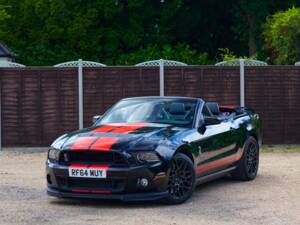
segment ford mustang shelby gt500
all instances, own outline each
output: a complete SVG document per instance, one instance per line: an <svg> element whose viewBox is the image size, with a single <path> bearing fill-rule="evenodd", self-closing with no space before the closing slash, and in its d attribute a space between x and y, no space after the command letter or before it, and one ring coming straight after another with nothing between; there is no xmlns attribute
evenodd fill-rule
<svg viewBox="0 0 300 225"><path fill-rule="evenodd" d="M117 199L128 201L162 199L172 204L184 202L191 196L196 185L218 177L230 174L233 178L246 181L253 180L257 175L259 159L259 150L261 142L261 123L258 115L252 110L242 107L220 106L216 103L204 102L201 98L181 97L139 97L124 99L118 102L102 116L95 116L93 126L88 128L63 135L52 144L49 150L46 168L48 189L48 195L64 198L82 198Z"/></svg>

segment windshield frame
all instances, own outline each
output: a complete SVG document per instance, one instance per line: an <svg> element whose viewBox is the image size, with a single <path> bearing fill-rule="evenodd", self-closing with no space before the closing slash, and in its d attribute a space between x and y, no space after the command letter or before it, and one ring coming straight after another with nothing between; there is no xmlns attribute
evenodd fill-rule
<svg viewBox="0 0 300 225"><path fill-rule="evenodd" d="M175 100L188 101L195 100L195 104L194 117L192 123L192 125L188 127L191 128L197 128L197 125L199 121L199 113L201 108L202 110L204 103L204 101L203 100L199 98L187 97L136 97L132 98L128 98L122 99L117 102L110 107L93 125L94 126L99 126L104 125L106 124L101 124L102 119L109 114L116 105L123 101L125 101L144 100L145 102L157 99L158 100L172 100L177 101ZM178 126L180 125L173 124L171 125Z"/></svg>

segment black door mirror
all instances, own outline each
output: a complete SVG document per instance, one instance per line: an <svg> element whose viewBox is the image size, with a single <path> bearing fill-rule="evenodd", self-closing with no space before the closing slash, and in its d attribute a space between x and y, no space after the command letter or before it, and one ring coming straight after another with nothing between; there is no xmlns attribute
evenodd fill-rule
<svg viewBox="0 0 300 225"><path fill-rule="evenodd" d="M205 126L214 125L220 124L221 122L221 120L215 117L206 117L205 119L204 117L204 122Z"/></svg>
<svg viewBox="0 0 300 225"><path fill-rule="evenodd" d="M93 121L92 119L93 124L101 118L102 118L102 115L96 115L94 116L93 117Z"/></svg>
<svg viewBox="0 0 300 225"><path fill-rule="evenodd" d="M221 120L217 119L219 118L213 117L205 117L204 119L204 123L203 123L198 127L198 131L200 134L204 134L206 130L206 127L210 125L216 125L221 123Z"/></svg>

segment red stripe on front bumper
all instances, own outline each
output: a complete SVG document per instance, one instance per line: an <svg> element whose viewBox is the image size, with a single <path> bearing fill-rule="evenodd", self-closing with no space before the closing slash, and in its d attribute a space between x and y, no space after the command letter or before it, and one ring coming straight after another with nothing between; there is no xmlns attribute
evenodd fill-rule
<svg viewBox="0 0 300 225"><path fill-rule="evenodd" d="M85 169L86 168L98 168L105 169L107 174L107 171L109 167L109 165L98 165L90 164L92 165L80 164L71 164L70 167L71 168ZM83 193L87 193L104 194L111 194L111 191L105 190L94 190L78 189L73 189L70 191L74 192ZM84 177L83 179L85 179Z"/></svg>
<svg viewBox="0 0 300 225"><path fill-rule="evenodd" d="M109 194L113 193L111 191L101 190L91 190L77 189L73 189L70 191L74 192L83 193L90 193L105 194Z"/></svg>
<svg viewBox="0 0 300 225"><path fill-rule="evenodd" d="M72 164L68 167L73 168L84 169L89 168L107 169L106 170L109 168L109 165L105 165L89 164Z"/></svg>

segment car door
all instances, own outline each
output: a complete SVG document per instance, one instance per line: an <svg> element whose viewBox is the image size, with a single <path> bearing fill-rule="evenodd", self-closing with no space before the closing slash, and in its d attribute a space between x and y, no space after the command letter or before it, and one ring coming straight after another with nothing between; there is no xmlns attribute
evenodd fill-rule
<svg viewBox="0 0 300 225"><path fill-rule="evenodd" d="M207 125L204 132L198 132L197 138L194 139L191 144L195 148L193 149L198 149L199 153L197 159L197 172L198 176L203 176L215 172L224 168L230 164L233 157L237 150L237 139L235 133L235 129L233 126L232 120L228 119L224 119L218 124L211 125ZM206 117L213 117L208 108L204 104L200 117L202 118L199 122L200 128Z"/></svg>

